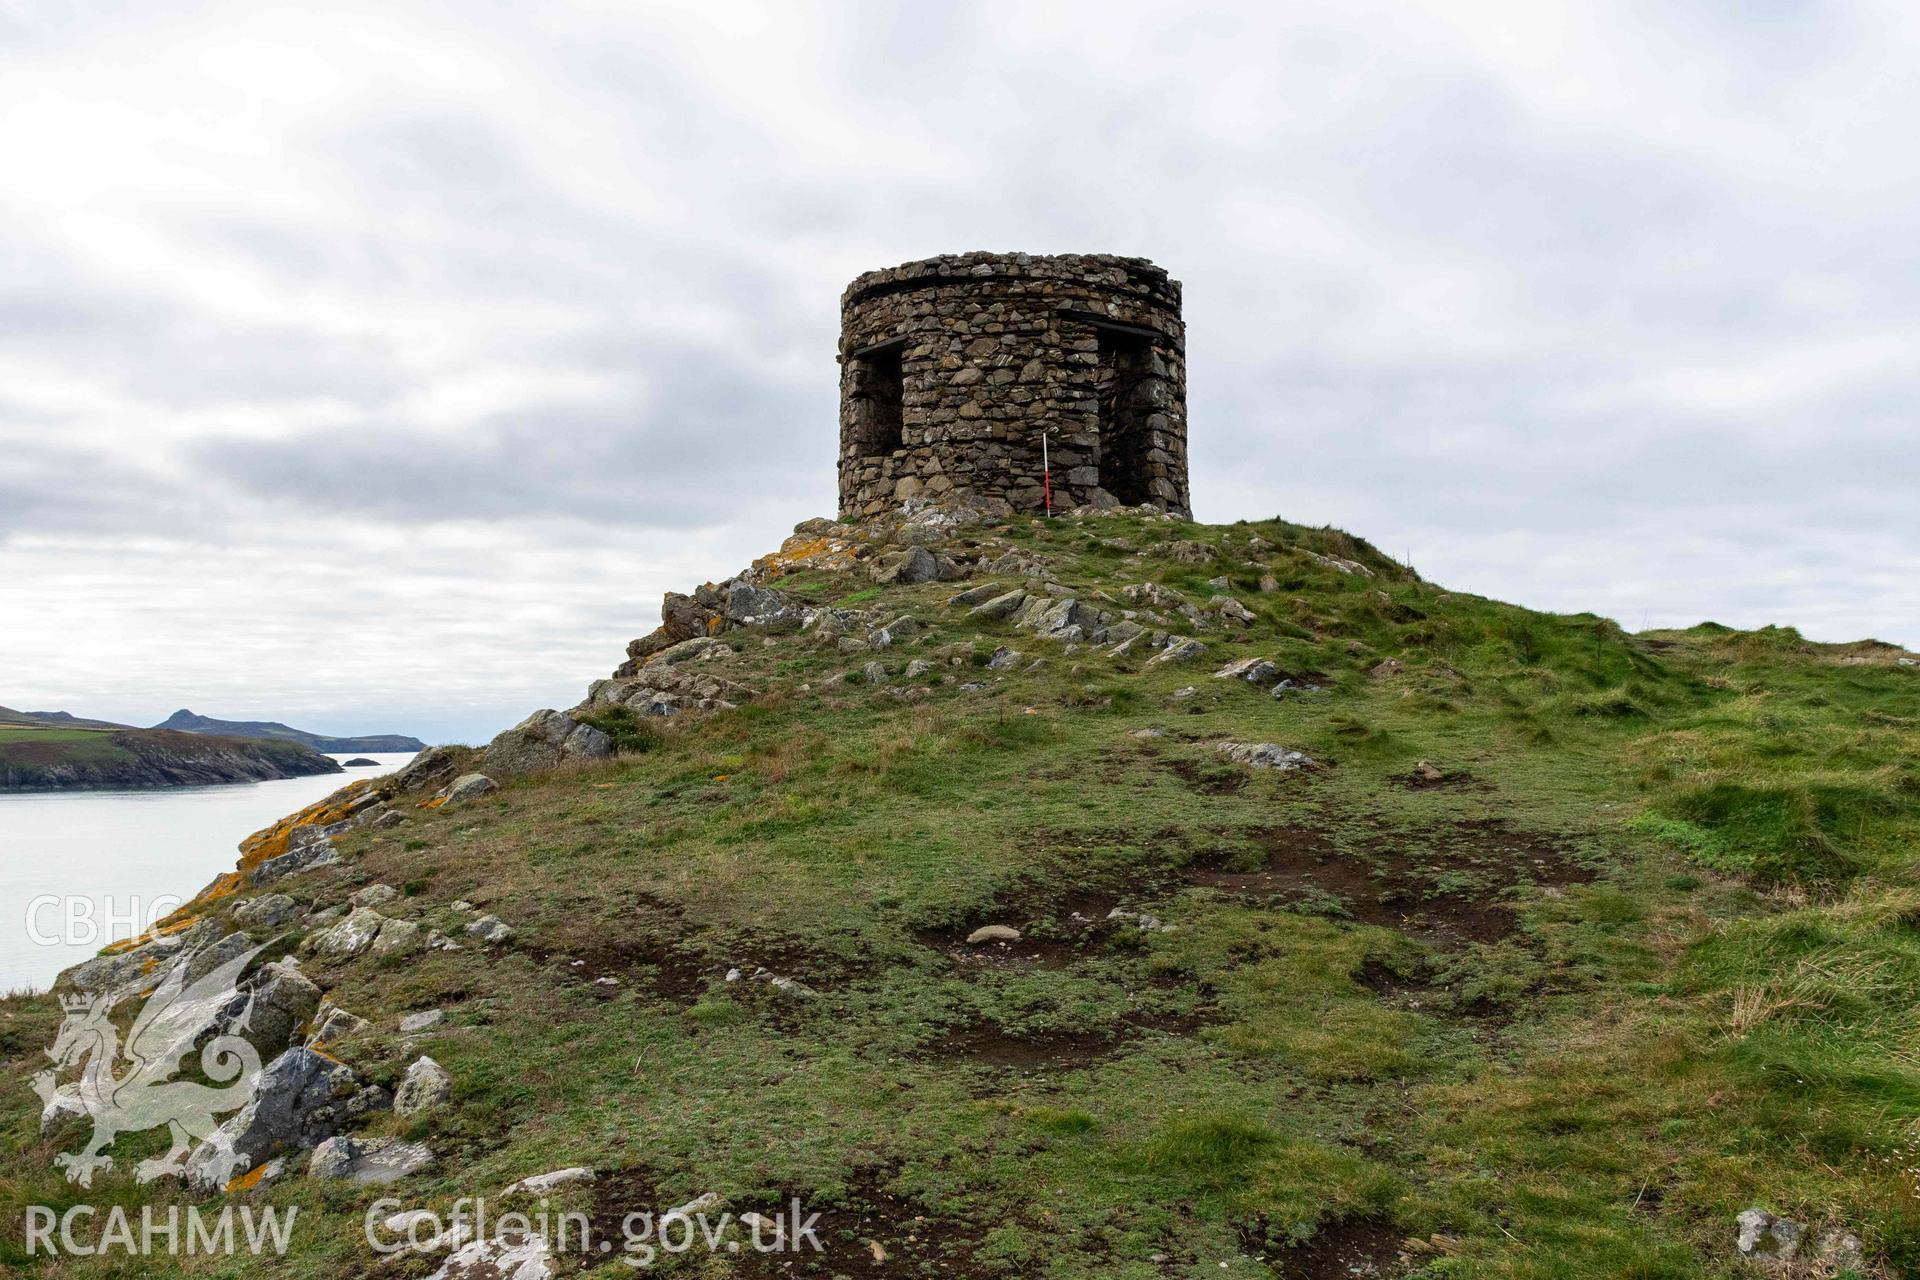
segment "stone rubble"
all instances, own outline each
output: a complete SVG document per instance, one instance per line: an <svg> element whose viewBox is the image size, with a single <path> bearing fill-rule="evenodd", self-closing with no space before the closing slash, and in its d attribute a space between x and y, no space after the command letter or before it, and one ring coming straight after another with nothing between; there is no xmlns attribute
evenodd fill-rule
<svg viewBox="0 0 1920 1280"><path fill-rule="evenodd" d="M1223 742L1216 745L1216 749L1231 759L1256 769L1270 769L1283 772L1306 770L1316 767L1316 762L1302 752L1271 743L1245 743Z"/></svg>

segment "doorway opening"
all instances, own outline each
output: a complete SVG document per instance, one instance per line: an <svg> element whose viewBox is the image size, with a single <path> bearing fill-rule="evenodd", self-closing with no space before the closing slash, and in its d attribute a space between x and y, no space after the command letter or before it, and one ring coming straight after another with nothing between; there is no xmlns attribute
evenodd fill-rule
<svg viewBox="0 0 1920 1280"><path fill-rule="evenodd" d="M903 447L903 355L906 343L904 339L856 352L850 359L850 384L848 396L852 411L851 435L859 454L864 457L886 456Z"/></svg>
<svg viewBox="0 0 1920 1280"><path fill-rule="evenodd" d="M1152 342L1149 336L1130 330L1097 326L1098 352L1097 383L1100 486L1125 506L1135 506L1151 501L1149 458L1151 439L1145 423L1154 410L1150 395L1143 392L1152 372Z"/></svg>

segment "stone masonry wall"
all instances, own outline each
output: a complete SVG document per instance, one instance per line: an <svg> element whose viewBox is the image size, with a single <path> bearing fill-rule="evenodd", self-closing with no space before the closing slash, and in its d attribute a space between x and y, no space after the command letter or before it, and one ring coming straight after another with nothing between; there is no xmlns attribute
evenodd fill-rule
<svg viewBox="0 0 1920 1280"><path fill-rule="evenodd" d="M1016 512L1043 509L1041 433L1046 433L1056 511L1080 505L1149 505L1188 516L1184 348L1180 284L1145 259L1108 256L973 253L932 258L859 276L842 297L840 507L844 516L873 516L912 497L969 494L1006 500Z"/></svg>

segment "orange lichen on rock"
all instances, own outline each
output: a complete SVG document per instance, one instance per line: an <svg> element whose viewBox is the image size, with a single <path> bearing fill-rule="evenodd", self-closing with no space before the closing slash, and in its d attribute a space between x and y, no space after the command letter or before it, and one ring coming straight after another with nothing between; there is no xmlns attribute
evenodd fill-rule
<svg viewBox="0 0 1920 1280"><path fill-rule="evenodd" d="M245 884L242 876L238 871L222 873L195 897L195 902L209 902L228 896L238 891Z"/></svg>
<svg viewBox="0 0 1920 1280"><path fill-rule="evenodd" d="M264 862L288 852L292 832L296 827L312 825L326 826L349 817L351 802L371 788L374 780L362 779L248 837L239 844L241 855L238 865L239 872L249 871Z"/></svg>
<svg viewBox="0 0 1920 1280"><path fill-rule="evenodd" d="M260 1184L271 1162L266 1162L227 1183L224 1189L229 1194L252 1189Z"/></svg>
<svg viewBox="0 0 1920 1280"><path fill-rule="evenodd" d="M198 921L201 913L190 903L177 909L151 926L145 932L109 944L101 950L101 954L119 954L151 942L158 938L183 931Z"/></svg>
<svg viewBox="0 0 1920 1280"><path fill-rule="evenodd" d="M415 806L422 809L437 810L447 802L447 797L443 795L437 795L419 803Z"/></svg>
<svg viewBox="0 0 1920 1280"><path fill-rule="evenodd" d="M847 567L853 560L849 544L827 536L812 536L797 534L785 540L779 550L755 560L752 567L753 572L761 581L771 580L817 560L825 560L821 564L811 566L834 569Z"/></svg>

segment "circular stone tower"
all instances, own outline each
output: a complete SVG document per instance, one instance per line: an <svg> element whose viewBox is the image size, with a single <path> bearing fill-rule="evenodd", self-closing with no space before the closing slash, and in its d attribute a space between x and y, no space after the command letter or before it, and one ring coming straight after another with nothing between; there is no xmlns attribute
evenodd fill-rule
<svg viewBox="0 0 1920 1280"><path fill-rule="evenodd" d="M1083 505L1147 505L1190 517L1186 445L1184 346L1180 284L1145 259L1097 255L1042 256L980 252L932 258L860 275L842 296L839 496L842 515L862 518L896 506L911 497L968 494L1003 499L1017 512L1042 511L1048 471L1055 509Z"/></svg>

